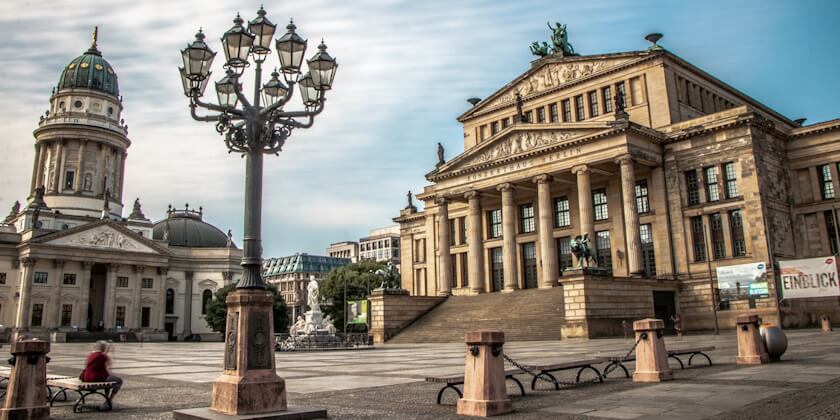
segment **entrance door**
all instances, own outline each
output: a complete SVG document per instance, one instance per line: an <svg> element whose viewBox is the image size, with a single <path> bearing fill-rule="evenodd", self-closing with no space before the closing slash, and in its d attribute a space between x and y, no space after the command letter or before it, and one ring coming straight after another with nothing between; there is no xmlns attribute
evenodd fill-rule
<svg viewBox="0 0 840 420"><path fill-rule="evenodd" d="M653 291L654 308L655 318L663 320L665 325L665 333L670 334L674 334L673 323L672 316L676 314L675 293L670 291Z"/></svg>
<svg viewBox="0 0 840 420"><path fill-rule="evenodd" d="M88 329L91 331L101 331L104 326L105 298L106 294L107 267L102 264L94 264L91 271L91 278L89 300L89 324Z"/></svg>
<svg viewBox="0 0 840 420"><path fill-rule="evenodd" d="M174 323L170 322L166 322L165 325L165 329L167 333L168 337L168 341L173 342L171 341L176 341L176 340L174 332L174 327L175 329Z"/></svg>

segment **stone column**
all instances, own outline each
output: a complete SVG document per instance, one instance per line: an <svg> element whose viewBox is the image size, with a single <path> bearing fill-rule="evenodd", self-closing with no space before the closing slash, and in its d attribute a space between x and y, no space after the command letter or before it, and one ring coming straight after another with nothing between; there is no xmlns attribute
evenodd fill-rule
<svg viewBox="0 0 840 420"><path fill-rule="evenodd" d="M451 241L450 236L450 222L448 212L448 200L444 198L438 198L435 203L438 204L438 238L440 259L439 274L440 282L438 296L446 296L450 295L453 281L452 276L452 258L450 248Z"/></svg>
<svg viewBox="0 0 840 420"><path fill-rule="evenodd" d="M108 267L106 279L106 289L104 306L105 310L104 317L104 329L115 329L115 308L117 273L120 266L119 264L109 264Z"/></svg>
<svg viewBox="0 0 840 420"><path fill-rule="evenodd" d="M191 328L192 315L193 285L193 272L187 271L185 273L185 282L184 305L183 335L185 337L192 335Z"/></svg>
<svg viewBox="0 0 840 420"><path fill-rule="evenodd" d="M40 172L41 163L43 156L43 149L39 143L35 143L35 157L33 167L31 183L30 190L30 195L34 196L34 192L38 185L38 175Z"/></svg>
<svg viewBox="0 0 840 420"><path fill-rule="evenodd" d="M51 143L45 146L47 148L44 161L43 162L43 176L40 181L44 187L46 192L51 189L50 178L52 169L51 168L51 161L53 160L55 153L55 146Z"/></svg>
<svg viewBox="0 0 840 420"><path fill-rule="evenodd" d="M57 157L60 161L60 164L58 166L58 171L55 182L56 186L55 190L60 193L64 190L64 181L66 162L66 149L64 140L59 141L59 151Z"/></svg>
<svg viewBox="0 0 840 420"><path fill-rule="evenodd" d="M93 190L95 191L96 195L100 195L104 194L105 188L105 168L106 152L107 148L104 144L100 144L100 151L98 160L97 165L97 170L96 175L93 182L95 183Z"/></svg>
<svg viewBox="0 0 840 420"><path fill-rule="evenodd" d="M509 183L505 183L498 186L497 190L501 192L502 206L503 264L504 287L503 292L511 292L518 289L517 253L516 236L516 208L514 203L513 190L513 186Z"/></svg>
<svg viewBox="0 0 840 420"><path fill-rule="evenodd" d="M84 159L87 140L81 140L80 143L78 152L77 163L76 176L74 180L73 188L75 193L80 193L82 189L83 185L84 171Z"/></svg>
<svg viewBox="0 0 840 420"><path fill-rule="evenodd" d="M132 328L141 328L141 315L142 311L141 306L142 278L145 267L143 266L136 265L133 267L136 279L134 293L132 300L133 311L133 315L127 324Z"/></svg>
<svg viewBox="0 0 840 420"><path fill-rule="evenodd" d="M54 266L57 270L56 284L52 286L50 301L51 310L50 311L51 316L50 316L47 327L51 328L57 328L61 326L60 324L61 302L61 292L63 285L63 278L64 274L65 260L61 259L54 259Z"/></svg>
<svg viewBox="0 0 840 420"><path fill-rule="evenodd" d="M625 230L628 270L631 275L639 275L643 273L642 265L638 210L636 205L634 163L630 155L625 155L615 160L620 166L622 190L622 196L625 218L624 226Z"/></svg>
<svg viewBox="0 0 840 420"><path fill-rule="evenodd" d="M557 256L556 244L553 235L553 229L554 225L553 220L554 213L550 187L551 177L547 175L540 175L533 179L538 188L538 214L539 243L542 266L542 271L539 283L539 288L551 288L557 286L559 275L559 268Z"/></svg>
<svg viewBox="0 0 840 420"><path fill-rule="evenodd" d="M595 245L594 220L590 176L590 170L587 165L581 165L572 168L572 172L577 176L578 202L579 207L580 231L581 235L588 235L590 248L594 253Z"/></svg>
<svg viewBox="0 0 840 420"><path fill-rule="evenodd" d="M483 293L485 289L484 284L484 256L482 236L482 212L479 194L477 191L470 191L465 194L469 204L468 238L469 252L468 262L469 282L470 292L473 294Z"/></svg>
<svg viewBox="0 0 840 420"><path fill-rule="evenodd" d="M159 291L159 298L158 305L159 311L158 320L158 329L162 331L165 329L166 309L166 276L168 272L168 267L157 267L158 280L157 280Z"/></svg>
<svg viewBox="0 0 840 420"><path fill-rule="evenodd" d="M127 152L119 152L120 159L120 163L119 168L118 179L117 177L119 183L116 189L117 191L117 195L121 204L123 201L123 196L122 198L123 191L125 172L125 160L127 156Z"/></svg>
<svg viewBox="0 0 840 420"><path fill-rule="evenodd" d="M92 263L88 262L81 262L82 272L82 276L80 280L80 296L79 303L81 307L79 313L81 318L76 320L76 325L83 329L88 329L87 321L89 315L88 311L89 309L90 295L91 273Z"/></svg>
<svg viewBox="0 0 840 420"><path fill-rule="evenodd" d="M34 278L36 259L31 257L25 257L20 260L23 270L23 275L19 290L19 294L18 305L15 325L17 329L27 331L31 322L31 295L32 285Z"/></svg>

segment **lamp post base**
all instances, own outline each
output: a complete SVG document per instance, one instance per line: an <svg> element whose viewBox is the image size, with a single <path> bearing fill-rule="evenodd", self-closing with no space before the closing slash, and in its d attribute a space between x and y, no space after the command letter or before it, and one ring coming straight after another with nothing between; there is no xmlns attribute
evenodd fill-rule
<svg viewBox="0 0 840 420"><path fill-rule="evenodd" d="M266 420L273 420L277 419L288 420L298 420L321 419L327 418L327 410L307 407L297 407L291 406L285 411L267 413L243 415L230 415L217 412L207 407L180 410L173 412L175 420L249 420L253 419Z"/></svg>

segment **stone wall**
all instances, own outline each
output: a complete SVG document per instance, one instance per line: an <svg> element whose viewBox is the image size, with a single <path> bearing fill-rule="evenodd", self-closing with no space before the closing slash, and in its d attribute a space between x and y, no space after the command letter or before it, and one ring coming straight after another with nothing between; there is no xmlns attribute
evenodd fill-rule
<svg viewBox="0 0 840 420"><path fill-rule="evenodd" d="M447 297L425 296L410 296L407 291L396 291L374 290L369 297L371 304L371 327L370 331L375 343L383 343L398 333L407 326L445 300Z"/></svg>

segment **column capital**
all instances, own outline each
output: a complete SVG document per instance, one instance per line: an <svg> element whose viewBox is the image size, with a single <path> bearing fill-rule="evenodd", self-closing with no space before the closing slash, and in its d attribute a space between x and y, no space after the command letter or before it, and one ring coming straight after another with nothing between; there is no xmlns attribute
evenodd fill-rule
<svg viewBox="0 0 840 420"><path fill-rule="evenodd" d="M620 156L616 157L614 161L616 164L623 165L631 164L635 161L634 160L632 155L628 153Z"/></svg>
<svg viewBox="0 0 840 420"><path fill-rule="evenodd" d="M133 272L136 273L142 274L144 272L145 268L145 266L139 265L134 265L133 268Z"/></svg>
<svg viewBox="0 0 840 420"><path fill-rule="evenodd" d="M165 267L165 266L163 267L157 267L157 271L159 275L165 275L168 273L169 269L169 267Z"/></svg>
<svg viewBox="0 0 840 420"><path fill-rule="evenodd" d="M577 165L579 166L574 166L571 170L572 174L586 173L590 172L590 169L588 165Z"/></svg>
<svg viewBox="0 0 840 420"><path fill-rule="evenodd" d="M440 206L444 206L448 204L449 201L450 200L443 196L439 196L434 199L434 203Z"/></svg>
<svg viewBox="0 0 840 420"><path fill-rule="evenodd" d="M20 259L20 263L24 265L26 267L31 267L35 265L37 261L37 259L33 257L24 257Z"/></svg>
<svg viewBox="0 0 840 420"><path fill-rule="evenodd" d="M53 262L55 268L63 268L65 265L66 261L63 259L54 259Z"/></svg>
<svg viewBox="0 0 840 420"><path fill-rule="evenodd" d="M553 179L550 175L544 174L536 176L531 180L535 183L538 184L550 183Z"/></svg>
<svg viewBox="0 0 840 420"><path fill-rule="evenodd" d="M510 183L503 183L499 185L498 185L496 189L501 192L513 191L516 188Z"/></svg>
<svg viewBox="0 0 840 420"><path fill-rule="evenodd" d="M478 191L472 190L465 193L464 196L467 199L471 199L476 198L476 199L480 197L480 193Z"/></svg>

